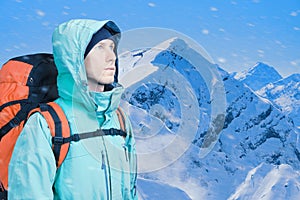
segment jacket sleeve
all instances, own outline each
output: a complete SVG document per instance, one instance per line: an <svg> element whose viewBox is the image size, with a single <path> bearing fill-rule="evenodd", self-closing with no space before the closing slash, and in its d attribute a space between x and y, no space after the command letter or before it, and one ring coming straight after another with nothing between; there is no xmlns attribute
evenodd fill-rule
<svg viewBox="0 0 300 200"><path fill-rule="evenodd" d="M55 159L51 147L51 135L46 120L38 112L29 118L16 142L15 146L9 166L8 187L8 199L53 199L52 186L55 178L56 168Z"/></svg>
<svg viewBox="0 0 300 200"><path fill-rule="evenodd" d="M135 200L139 199L138 198L137 189L136 183L137 185L137 157L135 141L132 128L131 123L128 116L126 118L126 124L128 136L127 135L126 141L128 148L129 157L130 167L130 174L131 192L131 198Z"/></svg>

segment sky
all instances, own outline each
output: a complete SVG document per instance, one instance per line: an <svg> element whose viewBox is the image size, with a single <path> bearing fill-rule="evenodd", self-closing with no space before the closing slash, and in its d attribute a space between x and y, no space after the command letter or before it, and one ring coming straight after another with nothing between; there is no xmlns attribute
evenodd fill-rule
<svg viewBox="0 0 300 200"><path fill-rule="evenodd" d="M101 20L108 19L115 21L122 31L127 31L138 28L149 27L156 27L169 29L177 31L189 37L199 43L219 66L229 72L239 72L250 68L258 62L263 62L273 67L284 77L294 73L300 73L300 0L187 0L183 1L169 0L112 0L108 1L97 0L6 0L0 2L0 32L0 61L3 65L9 58L29 53L46 52L52 52L51 38L54 28L59 24L68 20L78 18L88 18Z"/></svg>

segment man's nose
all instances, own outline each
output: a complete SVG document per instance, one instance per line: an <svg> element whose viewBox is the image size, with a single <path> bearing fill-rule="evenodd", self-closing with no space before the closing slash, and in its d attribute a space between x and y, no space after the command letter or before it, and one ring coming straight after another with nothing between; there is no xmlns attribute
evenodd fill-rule
<svg viewBox="0 0 300 200"><path fill-rule="evenodd" d="M116 56L114 51L112 50L107 50L106 59L108 61L115 61L116 60Z"/></svg>

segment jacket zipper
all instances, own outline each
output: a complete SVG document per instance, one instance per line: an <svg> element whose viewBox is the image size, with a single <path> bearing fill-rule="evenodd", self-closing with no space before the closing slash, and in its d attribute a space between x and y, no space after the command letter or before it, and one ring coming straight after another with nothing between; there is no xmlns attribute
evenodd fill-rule
<svg viewBox="0 0 300 200"><path fill-rule="evenodd" d="M128 163L128 158L127 149L125 144L123 144L124 154L125 152L125 158Z"/></svg>
<svg viewBox="0 0 300 200"><path fill-rule="evenodd" d="M109 190L108 186L109 188L108 177L107 168L105 162L105 156L103 151L101 151L102 157L102 164L101 169L104 170L105 180L106 184L106 188L107 200L111 199L109 198L110 194L109 195Z"/></svg>

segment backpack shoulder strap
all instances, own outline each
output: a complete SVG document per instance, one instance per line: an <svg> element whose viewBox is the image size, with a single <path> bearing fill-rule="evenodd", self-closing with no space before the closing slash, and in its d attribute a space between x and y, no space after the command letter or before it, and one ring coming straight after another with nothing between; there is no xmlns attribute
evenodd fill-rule
<svg viewBox="0 0 300 200"><path fill-rule="evenodd" d="M118 107L116 111L120 125L120 129L125 132L127 132L126 129L126 122L125 115L122 109L120 108L122 107Z"/></svg>
<svg viewBox="0 0 300 200"><path fill-rule="evenodd" d="M63 142L63 138L66 138L70 137L70 125L69 127L68 121L64 112L62 109L58 104L54 102L52 102L45 104L41 104L39 108L35 109L31 112L29 116L35 112L38 112L43 115L47 122L52 136L52 149L55 157L56 163L57 168L59 168L66 156L69 149L70 142L66 142L68 143Z"/></svg>

